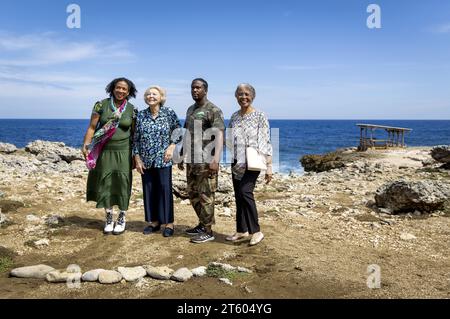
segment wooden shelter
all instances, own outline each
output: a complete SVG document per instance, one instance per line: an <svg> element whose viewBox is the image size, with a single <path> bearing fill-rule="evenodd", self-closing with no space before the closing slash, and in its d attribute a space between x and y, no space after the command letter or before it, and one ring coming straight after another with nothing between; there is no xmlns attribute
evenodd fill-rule
<svg viewBox="0 0 450 319"><path fill-rule="evenodd" d="M384 147L382 148L395 147L406 147L405 140L405 132L410 132L413 130L409 128L404 128L385 126L381 125L365 124L356 124L360 129L360 144L357 150L364 151L369 148ZM375 137L375 131L378 129L382 129L387 133L387 137L383 139L379 139Z"/></svg>

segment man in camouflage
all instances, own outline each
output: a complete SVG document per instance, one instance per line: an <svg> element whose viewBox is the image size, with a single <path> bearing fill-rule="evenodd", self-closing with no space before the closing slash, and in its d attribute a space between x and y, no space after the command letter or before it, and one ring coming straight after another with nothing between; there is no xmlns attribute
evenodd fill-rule
<svg viewBox="0 0 450 319"><path fill-rule="evenodd" d="M212 230L212 226L215 222L214 216L215 192L217 188L219 165L223 142L223 132L225 128L223 114L221 110L207 99L208 84L204 79L199 78L192 80L191 89L191 94L195 103L187 109L185 125L186 131L183 147L184 153L183 159L187 164L187 188L190 201L199 219L199 224L191 229L186 230L186 234L193 235L190 242L199 243L214 240L214 236ZM184 169L183 161L178 168Z"/></svg>

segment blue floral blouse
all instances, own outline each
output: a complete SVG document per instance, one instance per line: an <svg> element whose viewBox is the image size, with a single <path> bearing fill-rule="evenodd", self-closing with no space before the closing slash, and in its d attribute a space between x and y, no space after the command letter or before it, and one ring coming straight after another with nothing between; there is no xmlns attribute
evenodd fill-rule
<svg viewBox="0 0 450 319"><path fill-rule="evenodd" d="M157 117L153 118L149 108L144 109L137 114L136 125L133 142L133 148L132 152L133 156L139 155L144 164L147 169L152 167L159 168L169 167L173 165L172 160L164 163L164 155L166 150L170 144L177 144L182 140L182 136L181 132L178 133L173 131L181 128L180 123L175 111L168 107L162 106Z"/></svg>

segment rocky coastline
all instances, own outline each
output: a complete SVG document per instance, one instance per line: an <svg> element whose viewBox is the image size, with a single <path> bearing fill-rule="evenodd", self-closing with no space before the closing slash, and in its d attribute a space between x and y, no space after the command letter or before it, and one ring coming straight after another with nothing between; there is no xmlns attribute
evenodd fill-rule
<svg viewBox="0 0 450 319"><path fill-rule="evenodd" d="M183 297L189 294L193 297L292 298L324 297L359 298L399 297L404 298L450 298L450 245L450 194L449 147L445 146L384 150L372 150L362 153L352 149L340 150L323 156L311 155L300 159L306 174L275 175L274 181L267 186L260 180L255 191L262 229L267 237L259 246L249 248L247 239L235 244L226 243L224 237L234 231L234 199L229 166L221 169L216 209L216 242L192 247L183 231L197 221L187 198L184 172L173 169L173 186L175 201L175 236L168 241L158 234L147 237L143 235L143 203L140 177L135 170L128 221L128 229L125 235L109 237L102 234L103 212L84 200L87 171L79 150L54 142L34 141L21 150L10 144L0 143L0 292L0 298L19 297L78 297L79 290L50 283L80 280L84 297L98 297L101 284L83 278L97 277L95 281L117 282L121 289L111 289L111 297ZM192 270L224 262L249 270L246 275L225 277L192 277ZM189 280L157 281L148 270L160 267L171 269L169 280L177 268L188 274ZM381 288L368 288L367 266L378 264L382 272ZM34 278L18 275L23 267L38 266L45 271ZM209 282L211 287L192 296L192 291ZM21 281L33 289L24 293L16 284ZM109 271L99 280L100 270ZM76 271L68 269L70 265L77 265Z"/></svg>

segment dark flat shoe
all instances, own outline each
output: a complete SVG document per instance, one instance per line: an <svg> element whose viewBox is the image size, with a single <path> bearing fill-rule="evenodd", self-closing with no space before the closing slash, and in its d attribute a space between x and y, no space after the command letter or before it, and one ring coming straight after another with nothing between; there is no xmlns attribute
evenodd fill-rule
<svg viewBox="0 0 450 319"><path fill-rule="evenodd" d="M144 236L145 235L148 235L156 232L160 230L161 229L161 225L155 226L148 225L150 226L145 227L143 231Z"/></svg>
<svg viewBox="0 0 450 319"><path fill-rule="evenodd" d="M169 237L173 236L174 232L174 229L172 228L166 227L163 232L163 236L165 237Z"/></svg>

